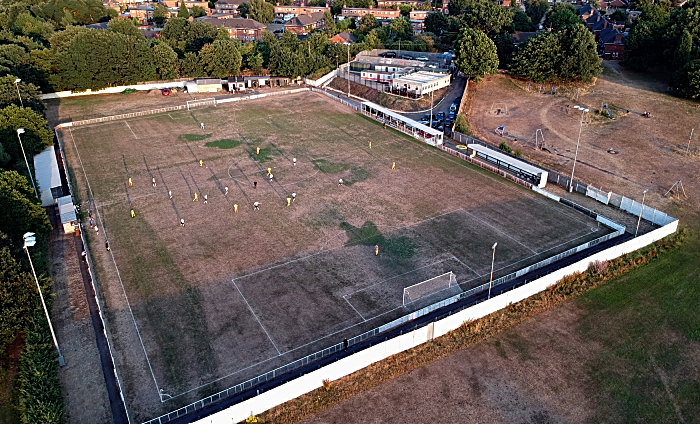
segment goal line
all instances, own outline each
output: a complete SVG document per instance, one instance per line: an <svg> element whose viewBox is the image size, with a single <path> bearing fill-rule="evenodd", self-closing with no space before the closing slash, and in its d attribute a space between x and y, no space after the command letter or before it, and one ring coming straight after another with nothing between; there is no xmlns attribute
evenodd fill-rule
<svg viewBox="0 0 700 424"><path fill-rule="evenodd" d="M215 98L205 98L207 99L190 100L186 102L187 110L190 110L191 108L200 107L212 106L216 107L217 103L217 102Z"/></svg>
<svg viewBox="0 0 700 424"><path fill-rule="evenodd" d="M446 273L407 287L403 291L403 305L405 306L421 298L454 286L457 285L456 277L454 273L451 271Z"/></svg>

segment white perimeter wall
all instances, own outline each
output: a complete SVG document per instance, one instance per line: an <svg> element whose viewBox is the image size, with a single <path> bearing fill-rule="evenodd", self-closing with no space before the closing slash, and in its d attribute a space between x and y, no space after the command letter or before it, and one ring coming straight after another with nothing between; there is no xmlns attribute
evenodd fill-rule
<svg viewBox="0 0 700 424"><path fill-rule="evenodd" d="M324 379L336 380L400 352L407 350L456 329L466 322L483 317L504 308L509 304L518 302L544 290L565 276L578 272L583 272L589 267L591 262L610 260L639 249L675 232L679 222L676 220L651 232L600 252L529 283L418 329L378 344L305 375L259 395L195 422L197 424L227 424L243 421L252 414L257 415L278 405L321 387Z"/></svg>

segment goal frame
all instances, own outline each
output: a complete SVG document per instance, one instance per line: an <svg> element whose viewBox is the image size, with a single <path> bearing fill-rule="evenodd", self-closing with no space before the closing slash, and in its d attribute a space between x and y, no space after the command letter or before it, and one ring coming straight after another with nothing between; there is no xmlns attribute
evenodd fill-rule
<svg viewBox="0 0 700 424"><path fill-rule="evenodd" d="M417 300L426 295L430 295L443 290L448 289L457 284L456 275L451 271L442 274L404 288L403 290L402 305L405 306L416 301ZM429 292L424 295L422 295L415 299L407 301L407 294L410 290L410 289L430 282L437 279L442 278L449 275L448 285L442 288Z"/></svg>
<svg viewBox="0 0 700 424"><path fill-rule="evenodd" d="M508 110L507 103L503 102L494 102L492 105L491 109L491 113L496 113L497 109L501 109L501 114L504 115L508 115Z"/></svg>
<svg viewBox="0 0 700 424"><path fill-rule="evenodd" d="M187 100L186 103L187 110L189 110L193 107L206 106L211 104L215 107L217 106L217 102L215 98L204 98L206 99Z"/></svg>

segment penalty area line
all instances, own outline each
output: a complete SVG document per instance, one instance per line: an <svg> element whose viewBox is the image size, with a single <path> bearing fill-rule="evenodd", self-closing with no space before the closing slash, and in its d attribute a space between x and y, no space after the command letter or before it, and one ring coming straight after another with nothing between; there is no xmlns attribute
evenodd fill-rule
<svg viewBox="0 0 700 424"><path fill-rule="evenodd" d="M259 324L278 353L278 355L281 355L281 353L277 347L269 334L257 316L248 302L235 282L235 279L231 279L232 282L241 296L251 312Z"/></svg>

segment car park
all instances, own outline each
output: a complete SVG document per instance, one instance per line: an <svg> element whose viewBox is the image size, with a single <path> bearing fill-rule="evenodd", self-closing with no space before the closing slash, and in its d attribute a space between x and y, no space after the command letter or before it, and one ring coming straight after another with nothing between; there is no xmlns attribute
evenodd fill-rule
<svg viewBox="0 0 700 424"><path fill-rule="evenodd" d="M452 119L447 119L448 120L445 120L444 125L447 129L448 128L452 126L452 121L453 123Z"/></svg>
<svg viewBox="0 0 700 424"><path fill-rule="evenodd" d="M444 132L444 127L443 125L439 125L437 128L438 131L443 132Z"/></svg>
<svg viewBox="0 0 700 424"><path fill-rule="evenodd" d="M437 65L432 64L428 64L430 65L427 65L427 67L433 69L437 69Z"/></svg>
<svg viewBox="0 0 700 424"><path fill-rule="evenodd" d="M456 103L453 103L450 107L450 112L453 112L457 110L458 106Z"/></svg>
<svg viewBox="0 0 700 424"><path fill-rule="evenodd" d="M422 123L428 123L430 120L430 115L428 114L425 115L424 114L420 121Z"/></svg>
<svg viewBox="0 0 700 424"><path fill-rule="evenodd" d="M445 113L443 112L439 112L436 114L436 118L441 121L445 119Z"/></svg>
<svg viewBox="0 0 700 424"><path fill-rule="evenodd" d="M451 119L455 119L456 115L456 112L454 111L450 111L448 115L448 118Z"/></svg>

